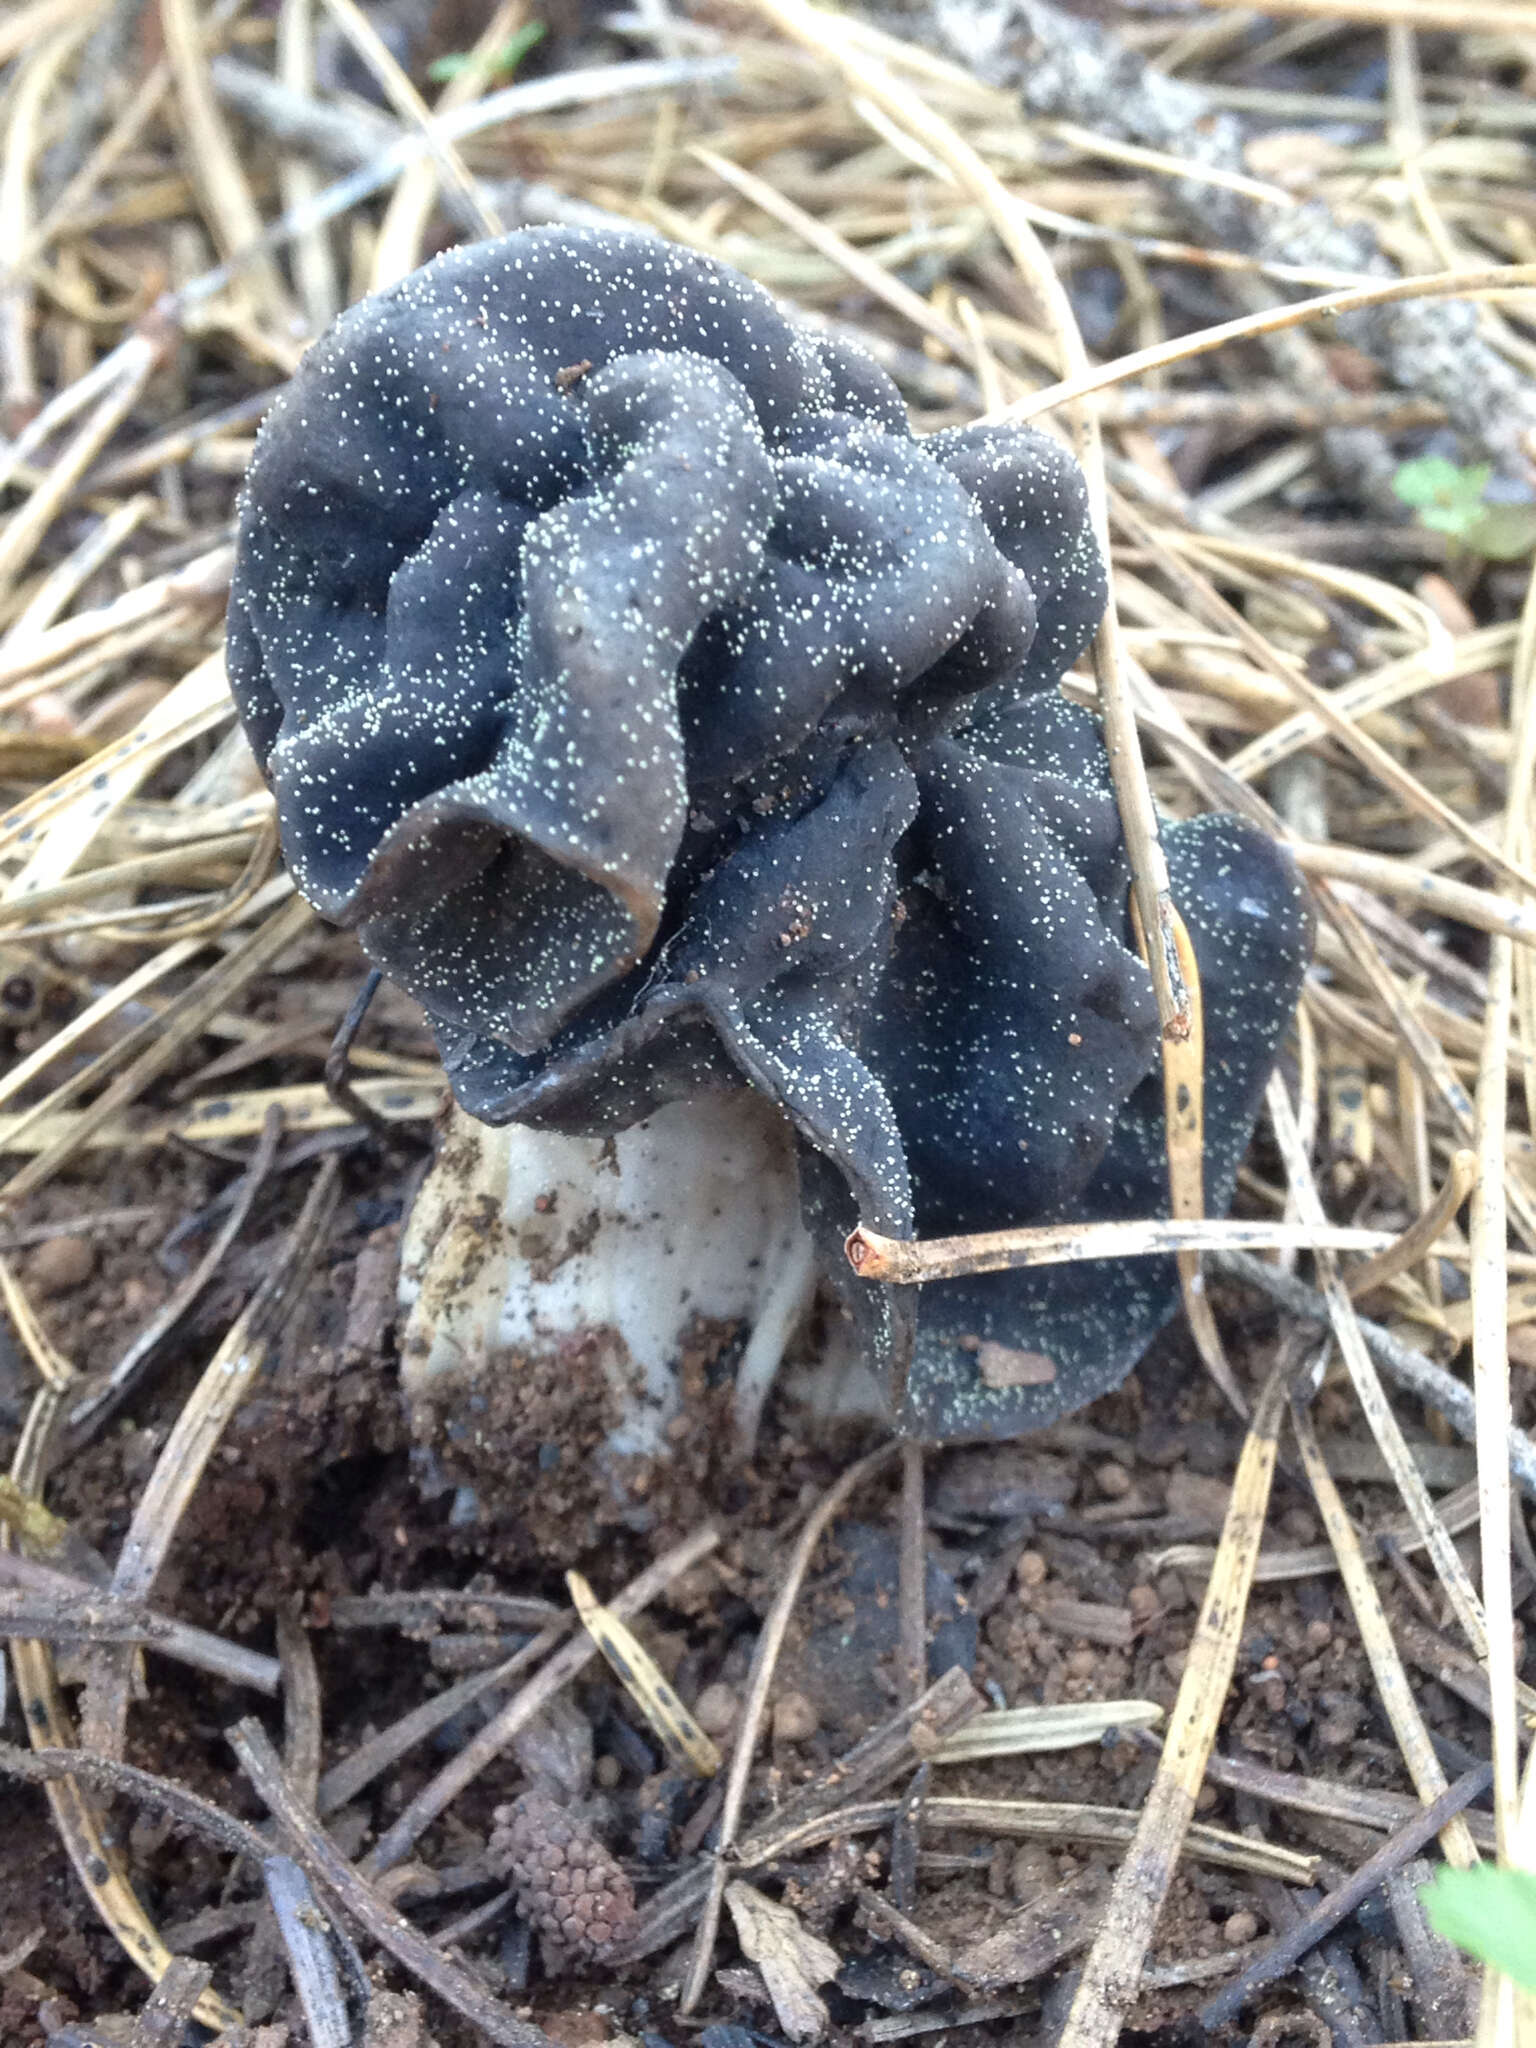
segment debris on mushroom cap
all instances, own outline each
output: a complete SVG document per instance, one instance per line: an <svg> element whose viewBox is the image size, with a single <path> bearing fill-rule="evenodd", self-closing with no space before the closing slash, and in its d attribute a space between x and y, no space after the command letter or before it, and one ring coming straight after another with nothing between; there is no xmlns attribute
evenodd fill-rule
<svg viewBox="0 0 1536 2048"><path fill-rule="evenodd" d="M1107 586L1076 465L1043 433L996 425L913 438L894 386L855 350L807 335L758 288L717 263L642 233L534 230L457 250L342 317L267 418L246 492L230 617L229 669L248 732L276 793L286 854L300 888L428 1008L458 1101L475 1116L584 1136L629 1126L675 1100L748 1083L782 1107L799 1135L805 1207L877 1359L896 1381L915 1362L901 1424L926 1435L1004 1433L1073 1408L1122 1378L1177 1299L1171 1267L1088 1266L897 1291L856 1283L834 1249L856 1219L895 1236L1164 1209L1155 1006L1127 927L1127 862L1098 723L1055 693L1102 613ZM1236 820L1206 819L1168 832L1169 861L1206 984L1208 1201L1224 1205L1306 960L1309 921L1285 856ZM1054 1375L981 1374L980 1346L1051 1359Z"/></svg>

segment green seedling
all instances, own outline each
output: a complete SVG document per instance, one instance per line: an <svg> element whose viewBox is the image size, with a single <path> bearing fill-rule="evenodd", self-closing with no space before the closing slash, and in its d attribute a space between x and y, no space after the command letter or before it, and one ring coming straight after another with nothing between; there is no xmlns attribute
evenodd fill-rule
<svg viewBox="0 0 1536 2048"><path fill-rule="evenodd" d="M1468 1870L1442 1869L1422 1894L1430 1923L1435 1930L1476 1958L1496 1968L1524 1989L1536 1991L1536 1871L1483 1865Z"/></svg>
<svg viewBox="0 0 1536 2048"><path fill-rule="evenodd" d="M1492 560L1518 560L1536 550L1536 504L1486 502L1484 494L1493 471L1488 463L1463 467L1442 456L1423 456L1401 464L1392 480L1395 495L1416 510L1421 525L1448 536L1457 549Z"/></svg>
<svg viewBox="0 0 1536 2048"><path fill-rule="evenodd" d="M491 79L504 82L514 75L521 61L543 37L546 31L544 22L530 20L520 28L494 53L488 68ZM428 66L428 75L434 83L447 83L464 71L471 61L468 52L445 54L435 60Z"/></svg>

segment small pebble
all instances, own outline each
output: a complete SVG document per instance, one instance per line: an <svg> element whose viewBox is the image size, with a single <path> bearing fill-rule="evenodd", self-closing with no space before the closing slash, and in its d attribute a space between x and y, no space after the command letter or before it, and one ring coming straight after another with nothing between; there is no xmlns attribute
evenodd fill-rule
<svg viewBox="0 0 1536 2048"><path fill-rule="evenodd" d="M1188 1650L1180 1649L1166 1654L1162 1661L1169 1676L1176 1681L1182 1680L1188 1657Z"/></svg>
<svg viewBox="0 0 1536 2048"><path fill-rule="evenodd" d="M1308 1648L1314 1651L1318 1651L1329 1646L1334 1638L1331 1624L1325 1620L1317 1619L1307 1625L1305 1640Z"/></svg>
<svg viewBox="0 0 1536 2048"><path fill-rule="evenodd" d="M1244 1910L1233 1913L1224 1923L1223 1932L1226 1941L1233 1946L1241 1946L1250 1943L1258 1936L1259 1922L1254 1913Z"/></svg>
<svg viewBox="0 0 1536 2048"><path fill-rule="evenodd" d="M1196 1796L1195 1806L1197 1812L1209 1812L1217 1805L1219 1796L1216 1788L1209 1784L1204 1784Z"/></svg>
<svg viewBox="0 0 1536 2048"><path fill-rule="evenodd" d="M1093 1676L1098 1667L1099 1653L1087 1646L1071 1651L1065 1661L1065 1671L1069 1678L1081 1680Z"/></svg>
<svg viewBox="0 0 1536 2048"><path fill-rule="evenodd" d="M603 1789L612 1790L620 1783L622 1776L622 1768L617 1758L611 1755L603 1755L597 1759L594 1768L594 1776L597 1783Z"/></svg>
<svg viewBox="0 0 1536 2048"><path fill-rule="evenodd" d="M1099 1467L1094 1475L1100 1492L1108 1499L1122 1499L1129 1491L1132 1483L1130 1475L1122 1465L1111 1460Z"/></svg>
<svg viewBox="0 0 1536 2048"><path fill-rule="evenodd" d="M698 1697L693 1710L696 1720L705 1733L715 1738L726 1734L734 1725L739 1709L737 1694L729 1686L716 1682L705 1687Z"/></svg>
<svg viewBox="0 0 1536 2048"><path fill-rule="evenodd" d="M1148 1621L1160 1611L1161 1602L1155 1588L1150 1585L1140 1584L1131 1587L1127 1595L1127 1605L1137 1623Z"/></svg>
<svg viewBox="0 0 1536 2048"><path fill-rule="evenodd" d="M800 1692L791 1691L780 1695L774 1704L772 1718L772 1735L775 1742L798 1743L806 1741L817 1733L820 1725L818 1712L813 1702Z"/></svg>
<svg viewBox="0 0 1536 2048"><path fill-rule="evenodd" d="M96 1257L94 1247L88 1239L77 1236L64 1236L47 1240L36 1248L29 1261L28 1272L35 1292L44 1299L52 1298L72 1291L85 1283L94 1272Z"/></svg>
<svg viewBox="0 0 1536 2048"><path fill-rule="evenodd" d="M1300 1545L1311 1545L1319 1539L1319 1524L1313 1512L1304 1506L1296 1505L1287 1509L1281 1518L1280 1526L1285 1536L1293 1543Z"/></svg>
<svg viewBox="0 0 1536 2048"><path fill-rule="evenodd" d="M1231 1488L1228 1483L1212 1476L1181 1468L1170 1474L1166 1490L1166 1505L1170 1514L1216 1530L1222 1526L1230 1503Z"/></svg>
<svg viewBox="0 0 1536 2048"><path fill-rule="evenodd" d="M1058 1880L1055 1864L1048 1851L1040 1844L1026 1844L1017 1851L1013 1858L1010 1879L1014 1897L1021 1901L1027 1901L1046 1891L1055 1889Z"/></svg>
<svg viewBox="0 0 1536 2048"><path fill-rule="evenodd" d="M1027 1549L1021 1553L1015 1568L1016 1576L1020 1586L1027 1589L1038 1587L1047 1577L1049 1568L1045 1559L1040 1553Z"/></svg>

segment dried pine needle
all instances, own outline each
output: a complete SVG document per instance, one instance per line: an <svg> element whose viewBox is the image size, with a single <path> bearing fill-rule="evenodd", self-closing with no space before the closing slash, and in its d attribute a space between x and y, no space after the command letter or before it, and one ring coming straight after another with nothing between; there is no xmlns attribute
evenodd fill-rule
<svg viewBox="0 0 1536 2048"><path fill-rule="evenodd" d="M1389 1234L1352 1226L1215 1219L1151 1220L1038 1226L935 1240L895 1240L860 1225L846 1240L845 1251L852 1269L863 1279L915 1285L986 1272L1018 1269L1090 1259L1155 1256L1184 1251L1331 1248L1385 1253L1395 1241Z"/></svg>
<svg viewBox="0 0 1536 2048"><path fill-rule="evenodd" d="M698 1777L711 1778L722 1764L719 1750L667 1682L663 1673L625 1622L597 1601L588 1582L576 1571L567 1572L566 1582L583 1627L643 1714L668 1754Z"/></svg>
<svg viewBox="0 0 1536 2048"><path fill-rule="evenodd" d="M1163 1709L1148 1700L1111 1700L1005 1709L982 1713L923 1753L925 1762L940 1764L967 1761L987 1757L1048 1752L1099 1741L1112 1730L1152 1729L1163 1719Z"/></svg>

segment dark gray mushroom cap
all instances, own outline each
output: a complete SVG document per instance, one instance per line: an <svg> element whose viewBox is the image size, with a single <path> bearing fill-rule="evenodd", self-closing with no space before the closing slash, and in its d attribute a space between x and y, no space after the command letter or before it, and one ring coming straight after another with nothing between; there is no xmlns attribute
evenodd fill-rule
<svg viewBox="0 0 1536 2048"><path fill-rule="evenodd" d="M1106 587L1079 472L1054 441L1032 430L989 426L914 440L894 386L855 350L807 336L759 289L716 263L642 234L533 230L456 251L347 314L308 356L262 432L246 493L230 615L229 673L253 744L277 796L285 852L301 890L427 1007L458 1099L476 1116L583 1132L622 1126L699 1089L751 1085L781 1104L801 1135L806 1199L836 1273L840 1236L857 1218L898 1236L1157 1209L1163 1200L1154 1013L1147 974L1127 943L1125 855L1097 724L1054 692L1101 615ZM849 1285L877 1354L895 1376L916 1359L905 1425L925 1434L984 1434L1071 1408L1121 1378L1172 1305L1165 1280L1072 1269L909 1292ZM1213 1195L1224 1200L1306 958L1299 885L1280 855L1228 820L1169 835L1187 916L1206 965ZM1051 1354L1057 1380L1022 1404L978 1400L973 1338Z"/></svg>

